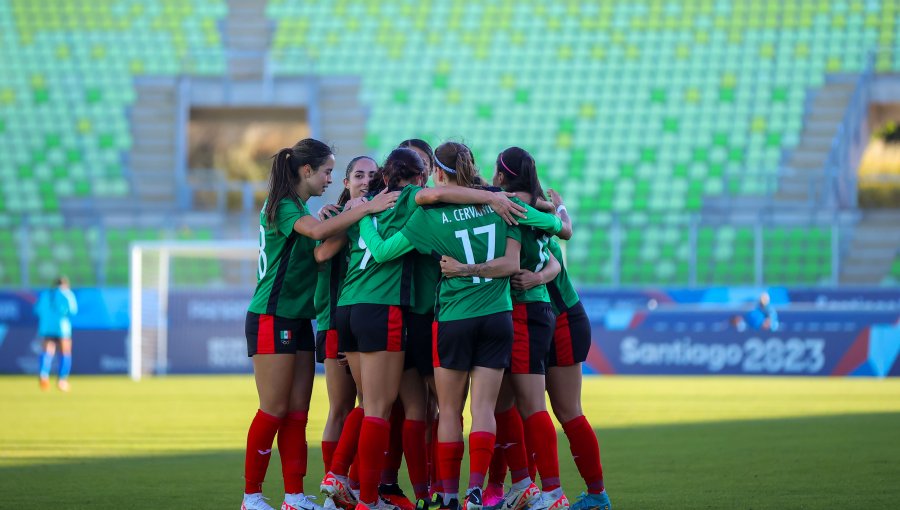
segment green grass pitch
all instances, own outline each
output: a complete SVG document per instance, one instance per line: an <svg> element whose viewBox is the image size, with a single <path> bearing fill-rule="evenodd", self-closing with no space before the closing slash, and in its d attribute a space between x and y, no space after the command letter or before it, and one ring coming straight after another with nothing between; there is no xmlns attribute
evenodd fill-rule
<svg viewBox="0 0 900 510"><path fill-rule="evenodd" d="M689 509L898 508L900 504L900 380L837 378L743 378L600 377L585 379L585 413L598 431L607 486L615 509ZM256 407L255 387L250 376L150 378L137 384L122 377L75 377L71 394L38 392L36 378L0 377L0 508L238 508L242 487L243 447L247 427ZM323 379L316 380L309 430L310 455L307 491L314 494L322 474L319 440L327 411ZM571 497L583 490L564 435L559 435L563 487ZM274 456L264 489L276 509L281 503L280 462Z"/></svg>

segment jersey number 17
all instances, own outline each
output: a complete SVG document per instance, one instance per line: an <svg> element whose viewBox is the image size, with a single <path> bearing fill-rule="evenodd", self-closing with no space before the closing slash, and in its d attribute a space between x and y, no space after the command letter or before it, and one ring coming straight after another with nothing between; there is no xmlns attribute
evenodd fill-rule
<svg viewBox="0 0 900 510"><path fill-rule="evenodd" d="M486 257L483 263L495 259L496 239L496 233L494 224L473 228L472 232L475 236L482 235L487 235L487 248ZM468 229L455 231L455 236L462 242L467 264L476 264L471 241ZM482 282L482 277L473 276L473 283L477 284ZM492 278L483 278L484 282L492 281Z"/></svg>

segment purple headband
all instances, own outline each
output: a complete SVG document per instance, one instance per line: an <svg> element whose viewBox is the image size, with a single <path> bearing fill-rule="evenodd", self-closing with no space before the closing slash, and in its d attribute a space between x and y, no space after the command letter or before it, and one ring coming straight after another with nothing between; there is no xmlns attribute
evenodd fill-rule
<svg viewBox="0 0 900 510"><path fill-rule="evenodd" d="M502 166L508 173L514 176L518 176L517 173L513 172L504 162L502 156L502 152L499 156L499 159Z"/></svg>

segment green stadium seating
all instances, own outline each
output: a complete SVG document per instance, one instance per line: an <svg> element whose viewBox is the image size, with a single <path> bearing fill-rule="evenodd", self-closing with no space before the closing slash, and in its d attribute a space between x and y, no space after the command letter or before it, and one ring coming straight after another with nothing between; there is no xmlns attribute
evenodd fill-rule
<svg viewBox="0 0 900 510"><path fill-rule="evenodd" d="M829 278L832 270L831 249L831 230L812 227L810 228L773 228L765 230L764 241L764 280L781 282L786 285L809 284L821 284Z"/></svg>
<svg viewBox="0 0 900 510"><path fill-rule="evenodd" d="M0 190L7 192L0 205L0 213L58 214L60 203L68 198L127 196L129 187L121 156L132 146L126 111L135 99L133 78L146 74L224 74L224 55L215 22L227 12L225 0L166 1L149 3L125 3L108 0L60 0L49 4L18 0L0 0L0 24L6 37L0 47L0 150L5 156L0 162ZM191 55L201 53L206 67L197 68ZM16 194L11 193L11 183L16 182Z"/></svg>
<svg viewBox="0 0 900 510"><path fill-rule="evenodd" d="M717 284L750 284L755 282L754 254L754 232L752 228L725 226L721 227L702 227L697 230L697 282L704 285Z"/></svg>
<svg viewBox="0 0 900 510"><path fill-rule="evenodd" d="M440 0L417 6L397 1L344 2L269 0L266 13L277 24L272 53L279 75L361 75L363 101L371 107L366 140L375 154L384 154L399 140L418 134L433 142L462 137L472 145L483 174L490 174L497 152L514 143L530 150L540 164L543 183L563 191L579 224L592 224L597 214L688 213L700 211L705 198L723 195L762 195L771 192L784 153L798 144L807 92L823 84L827 73L856 72L864 67L867 53L877 45L896 45L898 6L891 2L837 1L783 2L775 0L558 2L502 0L485 4L455 0ZM636 230L624 227L622 283L680 283L686 281L685 228L658 225ZM700 230L698 251L698 283L753 283L752 232L739 228ZM830 274L830 261L806 250L818 245L820 232L814 229L804 242L788 239L779 247L767 240L778 238L777 230L767 235L766 277L813 284ZM610 283L609 242L604 234L579 232L571 244L572 272L583 283ZM880 55L876 65L882 71L899 69L890 55Z"/></svg>
<svg viewBox="0 0 900 510"><path fill-rule="evenodd" d="M461 138L472 146L483 175L491 174L497 151L515 143L534 153L544 185L561 190L580 228L569 247L572 275L582 283L610 284L619 269L622 284L687 284L691 259L689 217L703 209L705 199L729 195L759 196L771 192L784 155L798 145L808 93L823 84L828 74L859 72L873 47L898 48L900 5L893 1L832 0L622 0L574 2L437 0L415 3L404 0L268 0L265 12L274 25L271 58L277 76L361 76L360 99L369 111L364 140L373 154L384 155L399 140L418 135L432 142ZM50 4L28 0L0 0L0 163L0 227L14 227L25 214L49 233L66 231L62 214L67 200L130 196L126 155L132 144L127 112L135 100L134 79L148 75L224 75L227 63L218 25L227 15L227 0L164 0L144 3L109 0L55 0ZM130 240L168 237L167 232L126 229L118 233L87 230L70 240L70 252L57 252L45 244L28 244L48 257L27 270L29 281L63 269L87 282L127 283L126 245ZM830 274L830 233L816 229L765 229L764 280L782 283L819 283ZM703 227L697 229L696 280L699 284L754 282L753 231L739 226ZM23 279L18 246L0 245L0 285L18 285ZM222 270L180 260L172 270L180 279L216 279ZM878 71L900 71L900 51L879 52L875 64ZM612 267L612 226L621 220L621 268Z"/></svg>

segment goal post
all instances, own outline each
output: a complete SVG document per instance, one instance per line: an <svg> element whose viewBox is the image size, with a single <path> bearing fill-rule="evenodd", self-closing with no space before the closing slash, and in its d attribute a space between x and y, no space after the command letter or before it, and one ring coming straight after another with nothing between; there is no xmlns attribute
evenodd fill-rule
<svg viewBox="0 0 900 510"><path fill-rule="evenodd" d="M248 303L256 281L259 245L251 241L172 241L137 241L130 244L130 278L129 376L136 381L147 375L163 375L169 372L170 301L173 291L190 294L245 296ZM230 306L233 320L238 307Z"/></svg>

